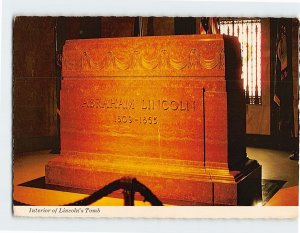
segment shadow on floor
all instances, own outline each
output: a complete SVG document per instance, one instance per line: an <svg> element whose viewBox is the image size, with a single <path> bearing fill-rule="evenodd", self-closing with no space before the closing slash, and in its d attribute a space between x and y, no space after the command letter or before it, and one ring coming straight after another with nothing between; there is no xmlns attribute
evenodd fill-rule
<svg viewBox="0 0 300 233"><path fill-rule="evenodd" d="M46 184L45 180L45 176L44 176L21 184L18 185L21 186L35 188L51 190L58 191L75 193L86 194L90 195L91 194L97 190L82 189L80 188L65 187L56 185Z"/></svg>
<svg viewBox="0 0 300 233"><path fill-rule="evenodd" d="M34 188L44 189L58 191L76 193L84 194L88 194L88 195L92 194L95 190L91 190L85 189L66 187L55 185L46 184L45 181L45 176L38 178L18 185L22 186ZM263 179L262 182L262 205L266 205L266 204L283 186L286 182L287 181L279 180L273 180ZM108 195L112 197L123 198L123 197L122 193L113 193L112 195ZM182 205L190 205L190 203L179 203ZM197 203L196 205L201 205L201 203Z"/></svg>

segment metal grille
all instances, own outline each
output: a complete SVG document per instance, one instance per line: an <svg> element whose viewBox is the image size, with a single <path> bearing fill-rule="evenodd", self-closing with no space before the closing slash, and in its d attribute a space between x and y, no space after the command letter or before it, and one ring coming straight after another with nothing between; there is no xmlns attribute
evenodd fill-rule
<svg viewBox="0 0 300 233"><path fill-rule="evenodd" d="M240 44L241 42L242 64L242 77L244 84L245 95L247 104L261 104L261 21L257 19L228 19L220 21L220 30L221 34L224 34L238 37Z"/></svg>

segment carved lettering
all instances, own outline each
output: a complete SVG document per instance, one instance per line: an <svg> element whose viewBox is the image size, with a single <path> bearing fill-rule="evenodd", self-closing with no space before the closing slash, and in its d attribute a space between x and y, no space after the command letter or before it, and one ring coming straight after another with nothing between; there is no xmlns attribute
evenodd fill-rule
<svg viewBox="0 0 300 233"><path fill-rule="evenodd" d="M165 105L167 102L167 100L163 100L162 102L162 106L163 110L168 110L169 108L169 106Z"/></svg>
<svg viewBox="0 0 300 233"><path fill-rule="evenodd" d="M135 101L134 99L120 99L116 98L102 99L95 99L91 98L87 100L84 99L82 103L81 107L86 108L92 108L111 109L134 109Z"/></svg>
<svg viewBox="0 0 300 233"><path fill-rule="evenodd" d="M130 109L134 109L134 100L128 100L127 103L127 108Z"/></svg>
<svg viewBox="0 0 300 233"><path fill-rule="evenodd" d="M143 109L147 109L147 104L146 106L145 100L142 100L142 103L141 108Z"/></svg>
<svg viewBox="0 0 300 233"><path fill-rule="evenodd" d="M140 103L140 106L136 106L138 109L145 110L160 111L158 110L169 111L196 111L196 101L171 100L163 99L164 100L144 99L139 101L134 99L123 99L119 98L95 99L91 98L86 100L82 100L81 108L88 108L109 109L113 109L134 110L135 108L135 103Z"/></svg>
<svg viewBox="0 0 300 233"><path fill-rule="evenodd" d="M119 116L115 116L115 120L114 121L115 123L124 124L137 124L150 125L154 125L158 124L158 117L156 116L142 116L136 117L129 115L121 115L123 116L117 115Z"/></svg>
<svg viewBox="0 0 300 233"><path fill-rule="evenodd" d="M178 108L178 103L175 101L171 101L171 109L173 110L177 110Z"/></svg>
<svg viewBox="0 0 300 233"><path fill-rule="evenodd" d="M184 108L184 106L181 102L180 107L180 111L188 111L188 106L187 104Z"/></svg>

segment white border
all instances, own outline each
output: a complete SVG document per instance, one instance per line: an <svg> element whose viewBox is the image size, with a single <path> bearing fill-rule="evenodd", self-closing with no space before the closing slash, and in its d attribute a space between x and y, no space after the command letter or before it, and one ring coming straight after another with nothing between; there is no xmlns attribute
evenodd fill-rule
<svg viewBox="0 0 300 233"><path fill-rule="evenodd" d="M64 217L68 218L71 217L110 218L142 218L158 218L181 219L211 219L215 218L228 219L244 219L242 218L255 219L259 218L266 219L271 218L286 219L297 218L298 214L298 206L291 207L274 206L249 207L235 206L230 207L220 206L211 206L207 207L201 206L167 206L153 207L148 206L144 207L138 206L110 206L112 207L104 206L80 206L76 207L50 206L39 207L31 206L14 206L14 212L15 216L40 217Z"/></svg>

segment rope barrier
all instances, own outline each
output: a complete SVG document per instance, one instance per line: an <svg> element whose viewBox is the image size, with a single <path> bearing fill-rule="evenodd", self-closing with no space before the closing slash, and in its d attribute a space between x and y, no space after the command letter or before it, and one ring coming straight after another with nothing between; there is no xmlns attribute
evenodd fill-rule
<svg viewBox="0 0 300 233"><path fill-rule="evenodd" d="M124 201L124 205L129 205L134 206L134 196L135 192L140 193L144 198L144 202L147 201L153 206L163 206L163 204L152 192L149 188L140 182L136 178L128 177L124 177L114 181L108 184L102 188L98 190L89 196L80 200L67 204L62 206L86 206L90 205L117 190L123 189ZM14 205L27 206L33 206L31 205L14 200Z"/></svg>

